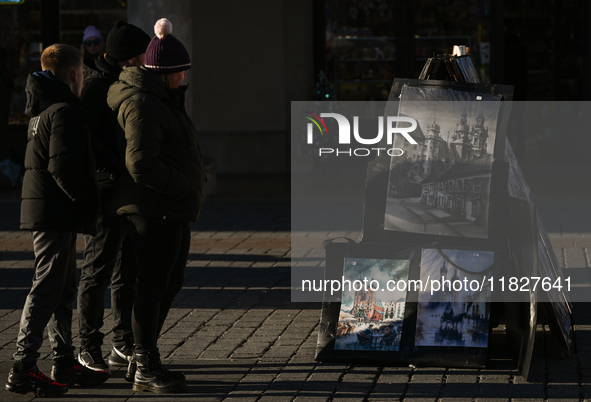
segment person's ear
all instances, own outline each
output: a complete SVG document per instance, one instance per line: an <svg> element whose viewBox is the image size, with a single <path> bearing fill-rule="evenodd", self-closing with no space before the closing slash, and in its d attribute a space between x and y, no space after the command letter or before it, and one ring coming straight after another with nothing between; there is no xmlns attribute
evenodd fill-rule
<svg viewBox="0 0 591 402"><path fill-rule="evenodd" d="M141 63L139 63L139 56L136 56L127 60L126 61L126 66L131 67L137 67L141 66Z"/></svg>
<svg viewBox="0 0 591 402"><path fill-rule="evenodd" d="M77 68L76 70L72 70L69 75L70 80L74 83L78 82L79 78L80 79Z"/></svg>

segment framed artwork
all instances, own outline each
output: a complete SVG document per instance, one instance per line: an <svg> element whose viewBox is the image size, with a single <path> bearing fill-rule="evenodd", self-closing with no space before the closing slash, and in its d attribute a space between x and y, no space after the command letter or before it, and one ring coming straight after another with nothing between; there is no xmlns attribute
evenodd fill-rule
<svg viewBox="0 0 591 402"><path fill-rule="evenodd" d="M429 283L430 278L436 278L440 285L449 280L450 287L441 286L436 289L431 286L427 286L419 292L419 299L417 309L417 321L415 335L415 346L476 347L487 347L488 343L491 294L489 283L485 282L485 286L479 286L483 277L480 273L494 264L495 253L488 251L422 249L420 272L420 277L423 282ZM446 261L445 255L460 267L470 267L471 274L461 270ZM458 281L464 284L461 288L452 286ZM471 286L466 284L475 284Z"/></svg>
<svg viewBox="0 0 591 402"><path fill-rule="evenodd" d="M409 260L350 258L345 258L344 262L343 283L352 283L349 287L343 286L335 344L335 350L365 350L398 351L402 332L407 293L406 288L400 290L395 287L390 291L384 291L390 283L408 280ZM364 286L364 279L369 286Z"/></svg>
<svg viewBox="0 0 591 402"><path fill-rule="evenodd" d="M572 347L571 333L572 327L572 305L567 294L563 290L553 286L546 292L542 292L536 301L547 321L552 333L557 337L563 356L570 356ZM557 283L565 284L565 278L559 266L550 241L544 226L536 211L534 219L536 228L536 236L535 236L537 259L533 272L528 272L525 276L538 276L550 278L552 283ZM514 203L513 199L531 203L530 190L509 142L507 139L505 158L509 166L508 193L510 197L509 202ZM516 215L510 219L510 229L508 233L512 234L522 228L514 223Z"/></svg>
<svg viewBox="0 0 591 402"><path fill-rule="evenodd" d="M404 150L403 154L390 160L387 196L383 229L404 232L445 236L480 238L488 238L489 217L494 146L496 138L501 96L439 88L422 88L403 86L397 115L412 116L417 122L419 127L411 134L417 144L410 144L403 136L396 136L392 147Z"/></svg>
<svg viewBox="0 0 591 402"><path fill-rule="evenodd" d="M436 241L443 245L462 245L468 247L498 247L504 235L502 220L490 217L503 215L503 200L508 178L505 151L506 130L513 90L511 86L407 79L395 79L385 110L385 116L405 115L417 120L417 128L409 133L417 144L412 144L402 136L396 134L392 147L404 150L403 156L380 155L368 164L366 184L362 242L386 243L404 241L415 243L428 243Z"/></svg>
<svg viewBox="0 0 591 402"><path fill-rule="evenodd" d="M430 278L435 280L443 271L445 280L482 278L483 272L493 272L497 254L495 250L441 249L433 245L399 244L329 243L326 247L326 259L325 284L333 281L352 284L350 289L343 285L338 293L325 292L317 344L316 359L320 361L377 364L394 366L411 364L426 366L463 367L484 367L487 361L491 327L490 292L485 288L476 292L455 292L449 288L444 292L434 291L428 286ZM369 288L360 286L365 282Z"/></svg>
<svg viewBox="0 0 591 402"><path fill-rule="evenodd" d="M572 328L572 305L566 292L553 286L549 292L543 292L540 298L540 305L552 332L558 339L562 355L566 356L570 356L572 352L572 342L571 338ZM566 289L566 282L562 271L558 265L556 257L546 231L537 215L538 240L539 276L551 278L551 283L556 283L557 279Z"/></svg>

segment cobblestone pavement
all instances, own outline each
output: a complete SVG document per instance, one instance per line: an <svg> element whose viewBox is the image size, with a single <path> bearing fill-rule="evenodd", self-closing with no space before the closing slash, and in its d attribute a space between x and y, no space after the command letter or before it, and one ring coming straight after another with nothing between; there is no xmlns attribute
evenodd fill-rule
<svg viewBox="0 0 591 402"><path fill-rule="evenodd" d="M114 371L111 379L100 387L71 389L61 400L124 401L128 400L179 401L198 399L205 401L324 401L328 400L375 401L403 400L408 401L478 401L591 400L591 310L588 304L576 303L574 315L575 333L574 356L564 359L557 355L556 342L546 326L538 325L531 380L526 384L505 352L503 326L496 329L491 340L491 361L488 369L470 370L437 368L385 367L319 363L314 360L320 303L291 303L290 295L290 209L288 200L236 202L229 199L207 203L199 223L195 225L184 287L174 303L159 340L160 350L166 364L185 373L189 387L188 394L159 396L133 392L121 369ZM30 284L33 262L30 233L18 231L18 199L2 199L0 205L0 382L5 379L11 366L21 309ZM562 208L561 201L546 196L539 206L564 272L588 272L591 235L585 232L589 225L579 218L589 204L573 199L569 208ZM44 372L50 371L49 343L45 340L39 365ZM3 388L0 392L0 401L27 400L34 397L9 394ZM110 310L105 309L105 330L113 324ZM107 356L110 337L108 333L103 351ZM79 238L78 256L80 264L82 243Z"/></svg>

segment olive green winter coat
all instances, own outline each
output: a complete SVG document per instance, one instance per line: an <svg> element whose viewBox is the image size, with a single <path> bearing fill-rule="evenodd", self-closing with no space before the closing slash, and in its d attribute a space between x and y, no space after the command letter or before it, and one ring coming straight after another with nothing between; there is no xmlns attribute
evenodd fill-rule
<svg viewBox="0 0 591 402"><path fill-rule="evenodd" d="M205 178L200 147L197 138L195 128L184 109L184 93L186 88L172 89L165 84L158 75L143 68L130 67L123 69L117 82L111 85L107 99L109 106L117 112L119 124L124 132L125 141L120 141L126 169L119 180L117 192L113 198L113 206L119 215L136 214L151 217L183 221L196 221L204 202L204 188Z"/></svg>

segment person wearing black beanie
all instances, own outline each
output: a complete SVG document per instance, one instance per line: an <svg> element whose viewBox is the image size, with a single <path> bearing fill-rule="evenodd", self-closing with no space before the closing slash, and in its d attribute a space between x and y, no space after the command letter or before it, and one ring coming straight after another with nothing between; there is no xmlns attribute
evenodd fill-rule
<svg viewBox="0 0 591 402"><path fill-rule="evenodd" d="M119 219L111 216L109 209L111 198L116 189L118 176L123 169L123 162L117 150L118 146L119 128L116 116L106 102L109 86L116 81L124 66L143 66L147 46L150 42L150 37L140 28L122 21L117 21L107 36L105 53L96 59L96 70L86 66L84 84L81 96L84 114L92 135L92 147L97 163L97 171L95 175L99 184L100 213L96 228L97 236L85 235L84 263L79 286L78 300L80 347L78 361L84 366L93 370L110 370L104 359L101 348L104 336L102 332L105 292L107 287L111 282L111 303L114 320L112 349L109 361L110 366L127 366L132 354L133 338L131 323L135 284L135 261L124 238L125 234Z"/></svg>
<svg viewBox="0 0 591 402"><path fill-rule="evenodd" d="M133 58L146 53L146 49L150 42L150 37L141 29L131 24L126 23L122 21L117 21L109 33L106 42L106 54L119 63Z"/></svg>

